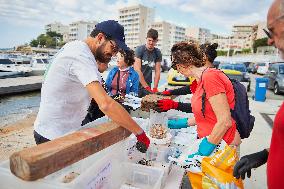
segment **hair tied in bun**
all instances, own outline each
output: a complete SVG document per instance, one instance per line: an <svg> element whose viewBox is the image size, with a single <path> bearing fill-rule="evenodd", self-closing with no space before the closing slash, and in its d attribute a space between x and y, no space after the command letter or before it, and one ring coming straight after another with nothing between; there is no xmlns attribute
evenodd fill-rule
<svg viewBox="0 0 284 189"><path fill-rule="evenodd" d="M218 47L218 43L214 43L209 46L213 49L217 49Z"/></svg>

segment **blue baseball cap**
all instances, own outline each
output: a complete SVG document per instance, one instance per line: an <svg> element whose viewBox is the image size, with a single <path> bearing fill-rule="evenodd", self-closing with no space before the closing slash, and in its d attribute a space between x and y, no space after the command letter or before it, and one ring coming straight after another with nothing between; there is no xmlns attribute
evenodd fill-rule
<svg viewBox="0 0 284 189"><path fill-rule="evenodd" d="M129 48L125 43L124 27L116 21L114 20L108 20L106 21L101 22L97 24L96 23L95 29L96 29L103 32L104 33L109 37L115 41L119 48L123 49L124 50L129 50Z"/></svg>

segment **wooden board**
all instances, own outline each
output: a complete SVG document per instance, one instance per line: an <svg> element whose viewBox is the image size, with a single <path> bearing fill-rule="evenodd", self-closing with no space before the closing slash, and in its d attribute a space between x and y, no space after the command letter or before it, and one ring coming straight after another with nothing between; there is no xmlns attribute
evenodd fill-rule
<svg viewBox="0 0 284 189"><path fill-rule="evenodd" d="M91 128L78 131L60 138L47 142L31 148L25 149L19 152L14 153L10 157L10 169L13 174L20 178L24 180L31 181L39 179L59 170L80 160L104 149L124 139L129 136L131 132L123 128L112 122L102 124L95 128Z"/></svg>

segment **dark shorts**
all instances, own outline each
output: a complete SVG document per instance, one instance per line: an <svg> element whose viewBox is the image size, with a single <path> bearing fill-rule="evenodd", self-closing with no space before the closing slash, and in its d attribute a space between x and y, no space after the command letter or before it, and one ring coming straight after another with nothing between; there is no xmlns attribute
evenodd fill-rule
<svg viewBox="0 0 284 189"><path fill-rule="evenodd" d="M44 143L50 141L50 140L42 136L35 131L34 132L34 138L37 145L42 144L40 143Z"/></svg>

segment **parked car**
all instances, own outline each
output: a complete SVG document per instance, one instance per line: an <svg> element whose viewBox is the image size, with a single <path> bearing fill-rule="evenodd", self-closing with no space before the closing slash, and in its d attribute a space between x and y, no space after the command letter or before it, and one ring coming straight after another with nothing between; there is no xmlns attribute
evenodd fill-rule
<svg viewBox="0 0 284 189"><path fill-rule="evenodd" d="M269 89L273 89L273 92L276 94L281 94L279 93L284 92L284 62L277 62L279 63L274 63L269 65L268 71L267 73L264 77L268 78L269 80L268 87Z"/></svg>
<svg viewBox="0 0 284 189"><path fill-rule="evenodd" d="M213 61L213 66L216 68L218 68L220 63L220 61Z"/></svg>
<svg viewBox="0 0 284 189"><path fill-rule="evenodd" d="M261 63L254 63L252 66L251 73L255 74L256 72L257 74L258 65Z"/></svg>
<svg viewBox="0 0 284 189"><path fill-rule="evenodd" d="M181 74L175 70L171 68L168 73L168 79L167 77L168 85L191 85L191 84L194 79L193 77L186 77Z"/></svg>
<svg viewBox="0 0 284 189"><path fill-rule="evenodd" d="M246 82L247 84L247 91L250 91L251 81L249 73L248 73L245 65L241 63L232 64L230 63L222 63L219 65L219 69L221 69L229 78L238 80L238 81L242 82Z"/></svg>
<svg viewBox="0 0 284 189"><path fill-rule="evenodd" d="M270 63L268 62L264 62L266 63L259 63L257 69L257 73L262 75L267 74L265 73L269 70L268 69Z"/></svg>
<svg viewBox="0 0 284 189"><path fill-rule="evenodd" d="M248 73L252 73L254 68L255 64L254 62L244 62L245 65L247 69ZM256 70L255 71L256 73Z"/></svg>

